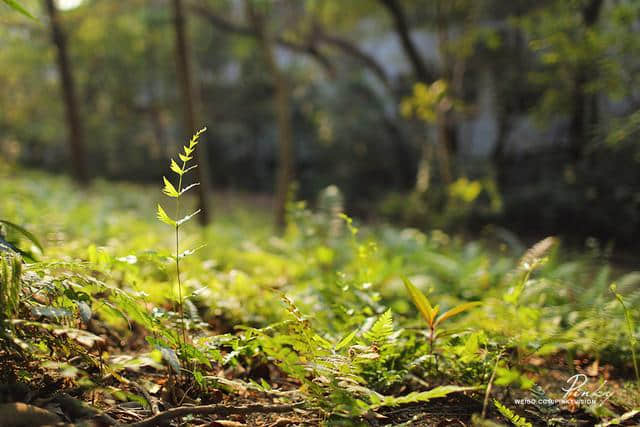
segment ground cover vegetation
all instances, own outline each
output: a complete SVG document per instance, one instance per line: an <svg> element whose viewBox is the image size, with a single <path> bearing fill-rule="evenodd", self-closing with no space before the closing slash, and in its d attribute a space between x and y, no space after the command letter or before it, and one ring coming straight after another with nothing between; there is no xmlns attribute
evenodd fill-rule
<svg viewBox="0 0 640 427"><path fill-rule="evenodd" d="M233 425L439 425L457 420L478 425L586 425L637 419L639 382L637 376L639 273L618 271L605 263L605 251L594 246L586 256L564 255L562 244L550 237L527 249L498 233L481 241L468 241L437 231L426 234L416 230L377 226L358 227L343 211L332 187L314 212L293 198L288 204L286 233L279 237L272 236L269 218L249 212L250 198L226 196L215 223L203 229L188 222L194 201L187 192L195 183L187 179L197 135L171 164L172 179L166 178L163 189L98 181L89 188L78 189L66 178L4 168L1 182L3 229L0 276L2 312L2 382L9 385L1 411L6 414L28 395L26 406L47 408L44 412L60 421L159 426L171 419L189 424ZM572 375L581 373L593 384L564 397ZM170 217L166 196L180 202L177 219ZM602 393L588 402L579 392L598 390ZM539 396L532 405L517 405L518 400ZM564 398L565 403L545 405L539 401Z"/></svg>

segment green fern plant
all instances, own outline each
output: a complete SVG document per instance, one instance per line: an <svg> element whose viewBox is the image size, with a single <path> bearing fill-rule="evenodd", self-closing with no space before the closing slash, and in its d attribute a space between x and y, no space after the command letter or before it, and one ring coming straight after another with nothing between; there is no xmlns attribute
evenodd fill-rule
<svg viewBox="0 0 640 427"><path fill-rule="evenodd" d="M430 354L433 354L435 344L437 339L441 334L440 330L442 323L472 308L481 304L480 302L470 302L462 304L452 308L445 312L439 315L440 309L438 305L432 306L427 297L405 277L402 277L404 284L412 300L418 309L421 315L429 327L429 334Z"/></svg>
<svg viewBox="0 0 640 427"><path fill-rule="evenodd" d="M192 254L195 250L188 250L182 253L180 251L180 227L191 219L200 212L200 209L180 219L181 198L187 192L201 183L196 182L185 187L183 185L183 179L187 173L196 168L198 164L189 165L193 159L193 155L200 136L207 129L205 127L194 134L188 144L183 147L184 152L177 154L182 163L182 167L173 159L171 159L170 168L172 172L176 175L177 183L175 187L170 180L163 176L164 187L162 191L167 196L175 199L175 219L170 217L159 203L157 206L157 218L162 222L174 228L175 232L175 251L174 258L176 270L178 289L178 310L180 318L181 331L183 346L187 344L184 311L184 305L180 266L180 260L185 257Z"/></svg>
<svg viewBox="0 0 640 427"><path fill-rule="evenodd" d="M533 427L533 425L523 417L514 413L514 412L505 406L495 399L493 400L494 404L500 413L502 415L516 427Z"/></svg>
<svg viewBox="0 0 640 427"><path fill-rule="evenodd" d="M609 288L622 307L625 314L625 318L629 337L629 342L631 349L632 358L636 379L640 384L640 374L635 350L636 340L634 334L635 329L633 319L631 313L629 309L625 303L622 295L617 292L617 288L616 284L612 284Z"/></svg>

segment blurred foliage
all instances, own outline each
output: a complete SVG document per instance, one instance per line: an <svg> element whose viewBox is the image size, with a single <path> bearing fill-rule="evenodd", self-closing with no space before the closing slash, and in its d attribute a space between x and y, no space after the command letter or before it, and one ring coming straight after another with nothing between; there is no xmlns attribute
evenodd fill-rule
<svg viewBox="0 0 640 427"><path fill-rule="evenodd" d="M298 195L307 200L332 183L342 190L345 203L358 216L399 220L423 227L461 227L492 222L529 233L539 231L599 237L630 245L640 235L638 123L639 35L637 2L598 0L528 2L410 0L400 2L415 44L434 79L423 82L413 74L402 50L394 22L380 0L334 1L285 1L260 3L269 10L269 32L278 38L277 58L291 85ZM165 157L176 150L183 133L175 67L171 13L162 2L86 0L75 2L59 2L86 133L89 169L97 177L156 182L162 175ZM274 89L262 66L256 42L245 19L240 1L204 1L200 5L235 29L214 24L207 14L190 8L189 27L203 121L211 126L207 137L214 187L265 193L273 191L277 135L272 104ZM56 172L68 169L67 140L54 53L41 1L14 1L38 19L30 19L3 4L0 11L0 157L3 163L31 165ZM453 157L454 178L480 182L484 189L474 204L461 203L448 210L450 189L433 175L427 194L414 195L422 146L433 138L437 109L452 113L458 148ZM495 118L495 144L481 155L470 152L468 124L485 113ZM493 105L488 112L478 97L486 87L485 73L490 73ZM522 134L522 121L535 116L538 124ZM580 226L568 218L582 216ZM430 159L435 171L439 160ZM521 146L521 138L533 138Z"/></svg>

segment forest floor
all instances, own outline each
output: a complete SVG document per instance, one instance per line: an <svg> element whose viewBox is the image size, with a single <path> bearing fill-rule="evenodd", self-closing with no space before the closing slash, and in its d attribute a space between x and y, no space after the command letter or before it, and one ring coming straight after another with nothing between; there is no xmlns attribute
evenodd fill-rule
<svg viewBox="0 0 640 427"><path fill-rule="evenodd" d="M202 229L191 223L180 228L180 286L176 275L175 230L156 219L156 203L169 204L155 188L99 181L86 188L78 188L65 178L31 172L0 171L0 220L4 220L0 272L0 426L75 425L313 426L318 425L372 426L617 425L640 425L640 384L637 367L640 308L640 272L612 270L598 245L571 256L556 239L547 239L528 249L504 230L473 242L435 230L427 232L376 224L358 229L338 205L323 205L312 211L303 203L291 203L288 227L282 235L273 233L267 200L250 201L228 194L215 197L214 223Z"/></svg>

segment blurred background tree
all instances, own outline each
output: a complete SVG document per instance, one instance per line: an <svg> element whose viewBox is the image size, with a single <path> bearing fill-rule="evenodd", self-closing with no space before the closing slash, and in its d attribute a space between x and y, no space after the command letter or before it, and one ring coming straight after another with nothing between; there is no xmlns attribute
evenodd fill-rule
<svg viewBox="0 0 640 427"><path fill-rule="evenodd" d="M322 189L334 183L344 194L346 210L372 220L391 220L426 228L478 231L487 223L496 223L532 236L559 232L581 239L589 235L631 244L640 236L640 153L637 142L640 120L639 89L640 3L630 0L547 0L543 1L451 0L250 0L22 0L17 3L36 18L32 19L0 2L0 154L6 162L58 172L72 172L81 183L92 177L156 182L162 176L167 158L195 127L208 126L207 153L201 152L202 182L218 190L274 194L275 223L283 225L287 193L295 180L299 198L313 200ZM216 205L204 199L208 191L202 186L201 205ZM438 90L435 103L424 96Z"/></svg>

